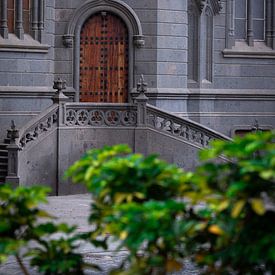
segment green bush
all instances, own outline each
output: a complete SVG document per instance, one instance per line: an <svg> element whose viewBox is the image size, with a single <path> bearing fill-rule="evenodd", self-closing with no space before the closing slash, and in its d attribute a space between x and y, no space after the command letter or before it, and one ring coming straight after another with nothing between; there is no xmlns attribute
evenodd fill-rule
<svg viewBox="0 0 275 275"><path fill-rule="evenodd" d="M202 230L197 232L187 241L191 244L195 244L196 248L194 260L206 268L206 273L229 274L233 272L240 274L264 274L268 271L275 274L275 228L272 221L275 221L275 211L274 207L275 189L275 152L274 135L270 132L250 134L243 138L236 137L233 142L227 142L217 141L212 144L212 148L201 152L201 158L207 161L197 169L190 181L193 190L188 197L197 202L203 202L207 211L212 213L205 220L205 226ZM213 159L217 159L221 154L229 160L225 162L213 162Z"/></svg>
<svg viewBox="0 0 275 275"><path fill-rule="evenodd" d="M30 265L37 268L43 274L83 274L84 267L96 267L85 263L81 254L76 251L83 237L76 233L76 228L63 224L57 224L52 222L53 218L47 212L40 209L39 204L46 202L46 194L50 191L48 188L36 186L30 187L19 187L13 190L8 184L0 185L0 264L6 261L9 256L15 256L20 268L25 275L29 273L24 263L23 259L27 257L30 259ZM46 217L47 221L42 222Z"/></svg>
<svg viewBox="0 0 275 275"><path fill-rule="evenodd" d="M69 169L67 173L75 182L84 183L93 195L93 200L91 209L90 222L96 225L95 229L91 234L92 238L101 237L107 233L121 242L121 246L129 248L130 254L128 259L132 263L128 274L151 274L156 268L160 268L165 273L181 267L180 260L182 256L182 247L178 245L185 229L181 223L189 213L189 209L183 202L179 202L178 198L183 189L187 176L182 170L173 165L170 165L154 156L145 157L139 154L132 154L127 146L123 145L116 146L88 151L86 155ZM141 249L143 253L139 253Z"/></svg>
<svg viewBox="0 0 275 275"><path fill-rule="evenodd" d="M30 263L45 274L83 274L86 266L81 254L76 252L81 240L88 241L97 246L101 246L106 249L109 238L119 241L118 249L125 246L129 251L129 256L117 270L113 270L111 274L130 275L161 275L182 268L182 262L186 257L201 267L202 274L275 274L275 228L273 224L275 220L275 135L270 132L264 133L260 132L228 142L215 141L210 149L201 151L202 164L192 173L184 171L153 156L145 157L139 154L132 154L127 146L121 145L88 151L84 157L68 169L66 176L72 178L74 182L85 184L93 197L89 222L95 226L93 230L80 235L76 233L75 228L64 224L53 224L48 214L38 208L39 203L44 202L47 189L40 187L20 187L14 190L7 185L0 186L0 261L4 262L9 255L15 256L24 274L28 274L21 257L30 257ZM31 240L34 244L27 252L22 254L22 250ZM49 219L42 224L42 218Z"/></svg>
<svg viewBox="0 0 275 275"><path fill-rule="evenodd" d="M162 274L181 268L181 263L184 257L191 257L194 262L200 265L207 274L229 274L233 272L240 274L263 274L268 271L275 273L275 228L271 222L275 217L274 209L266 203L267 199L274 202L275 156L274 133L259 133L249 135L244 138L237 138L232 142L217 141L212 144L212 148L201 152L201 159L205 162L192 173L187 173L176 167L159 160L154 156L144 157L138 154L131 154L127 146L117 146L88 151L85 156L68 170L67 176L72 177L75 182L84 183L92 194L94 199L91 210L90 222L96 224L96 229L90 234L94 238L107 233L121 241L121 246L128 247L130 266L127 271L117 271L116 274Z"/></svg>

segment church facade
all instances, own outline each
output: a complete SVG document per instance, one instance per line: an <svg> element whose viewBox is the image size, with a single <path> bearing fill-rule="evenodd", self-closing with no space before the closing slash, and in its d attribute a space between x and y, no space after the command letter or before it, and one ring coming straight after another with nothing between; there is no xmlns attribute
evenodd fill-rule
<svg viewBox="0 0 275 275"><path fill-rule="evenodd" d="M275 0L118 0L0 0L0 142L4 142L12 119L15 123L16 127L20 129L51 105L54 94L53 81L59 77L66 81L65 93L72 102L104 104L113 103L121 104L134 102L137 95L136 88L141 74L149 86L146 91L148 103L162 110L192 121L229 137L248 132L256 128L266 130L275 129Z"/></svg>

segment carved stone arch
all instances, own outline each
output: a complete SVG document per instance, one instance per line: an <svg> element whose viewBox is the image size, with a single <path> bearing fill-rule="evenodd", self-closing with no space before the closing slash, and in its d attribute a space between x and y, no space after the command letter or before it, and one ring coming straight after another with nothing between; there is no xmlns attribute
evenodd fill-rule
<svg viewBox="0 0 275 275"><path fill-rule="evenodd" d="M208 16L214 16L215 15L210 5L209 4L205 5L205 6L202 11L202 14Z"/></svg>
<svg viewBox="0 0 275 275"><path fill-rule="evenodd" d="M194 0L201 11L202 13L208 7L210 9L213 16L219 14L222 8L220 0Z"/></svg>
<svg viewBox="0 0 275 275"><path fill-rule="evenodd" d="M73 47L73 41L77 33L77 31L83 24L91 15L101 11L106 11L111 12L119 16L124 21L128 28L129 34L133 36L134 44L138 47L144 47L144 36L143 38L141 23L138 17L132 8L120 0L87 0L82 6L75 10L66 28L66 32L63 37L63 42L66 47Z"/></svg>
<svg viewBox="0 0 275 275"><path fill-rule="evenodd" d="M127 27L128 31L129 41L129 58L128 81L128 89L129 95L134 85L134 73L135 51L135 47L139 48L144 46L144 38L142 33L142 29L140 21L134 10L122 1L120 0L87 0L82 6L75 10L67 26L66 31L63 37L64 46L73 48L73 86L76 91L75 97L75 101L79 101L79 82L80 68L79 70L80 58L79 56L80 52L80 33L83 25L86 21L88 19L95 14L101 12L108 12L120 17Z"/></svg>

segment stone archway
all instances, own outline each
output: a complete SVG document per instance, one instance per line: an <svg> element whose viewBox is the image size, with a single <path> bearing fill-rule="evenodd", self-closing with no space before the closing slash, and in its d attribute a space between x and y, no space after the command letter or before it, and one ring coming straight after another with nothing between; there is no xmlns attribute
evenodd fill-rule
<svg viewBox="0 0 275 275"><path fill-rule="evenodd" d="M128 102L128 31L127 27L121 18L109 12L102 11L94 14L83 24L80 34L80 69L79 100L82 102L97 102L120 103Z"/></svg>
<svg viewBox="0 0 275 275"><path fill-rule="evenodd" d="M72 14L71 19L68 23L65 34L63 36L63 42L66 47L73 48L73 87L76 91L75 96L75 101L79 101L80 97L79 91L80 83L80 39L82 27L89 18L95 14L100 13L103 11L114 15L120 18L124 23L128 30L128 82L127 89L129 102L130 100L129 92L135 87L134 78L135 50L144 46L144 40L140 20L132 8L121 0L88 0Z"/></svg>

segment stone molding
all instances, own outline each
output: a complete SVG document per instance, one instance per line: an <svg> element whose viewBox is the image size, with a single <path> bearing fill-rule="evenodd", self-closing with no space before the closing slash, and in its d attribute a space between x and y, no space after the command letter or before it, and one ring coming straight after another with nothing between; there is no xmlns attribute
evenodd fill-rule
<svg viewBox="0 0 275 275"><path fill-rule="evenodd" d="M139 48L144 46L145 42L143 37L141 23L138 17L133 9L122 1L120 0L88 0L79 8L75 10L67 26L66 32L63 36L63 42L64 46L69 47L73 47L73 43L75 36L77 32L77 28L81 28L81 26L87 18L89 18L93 14L100 11L107 11L115 13L123 19L131 33L135 46Z"/></svg>

